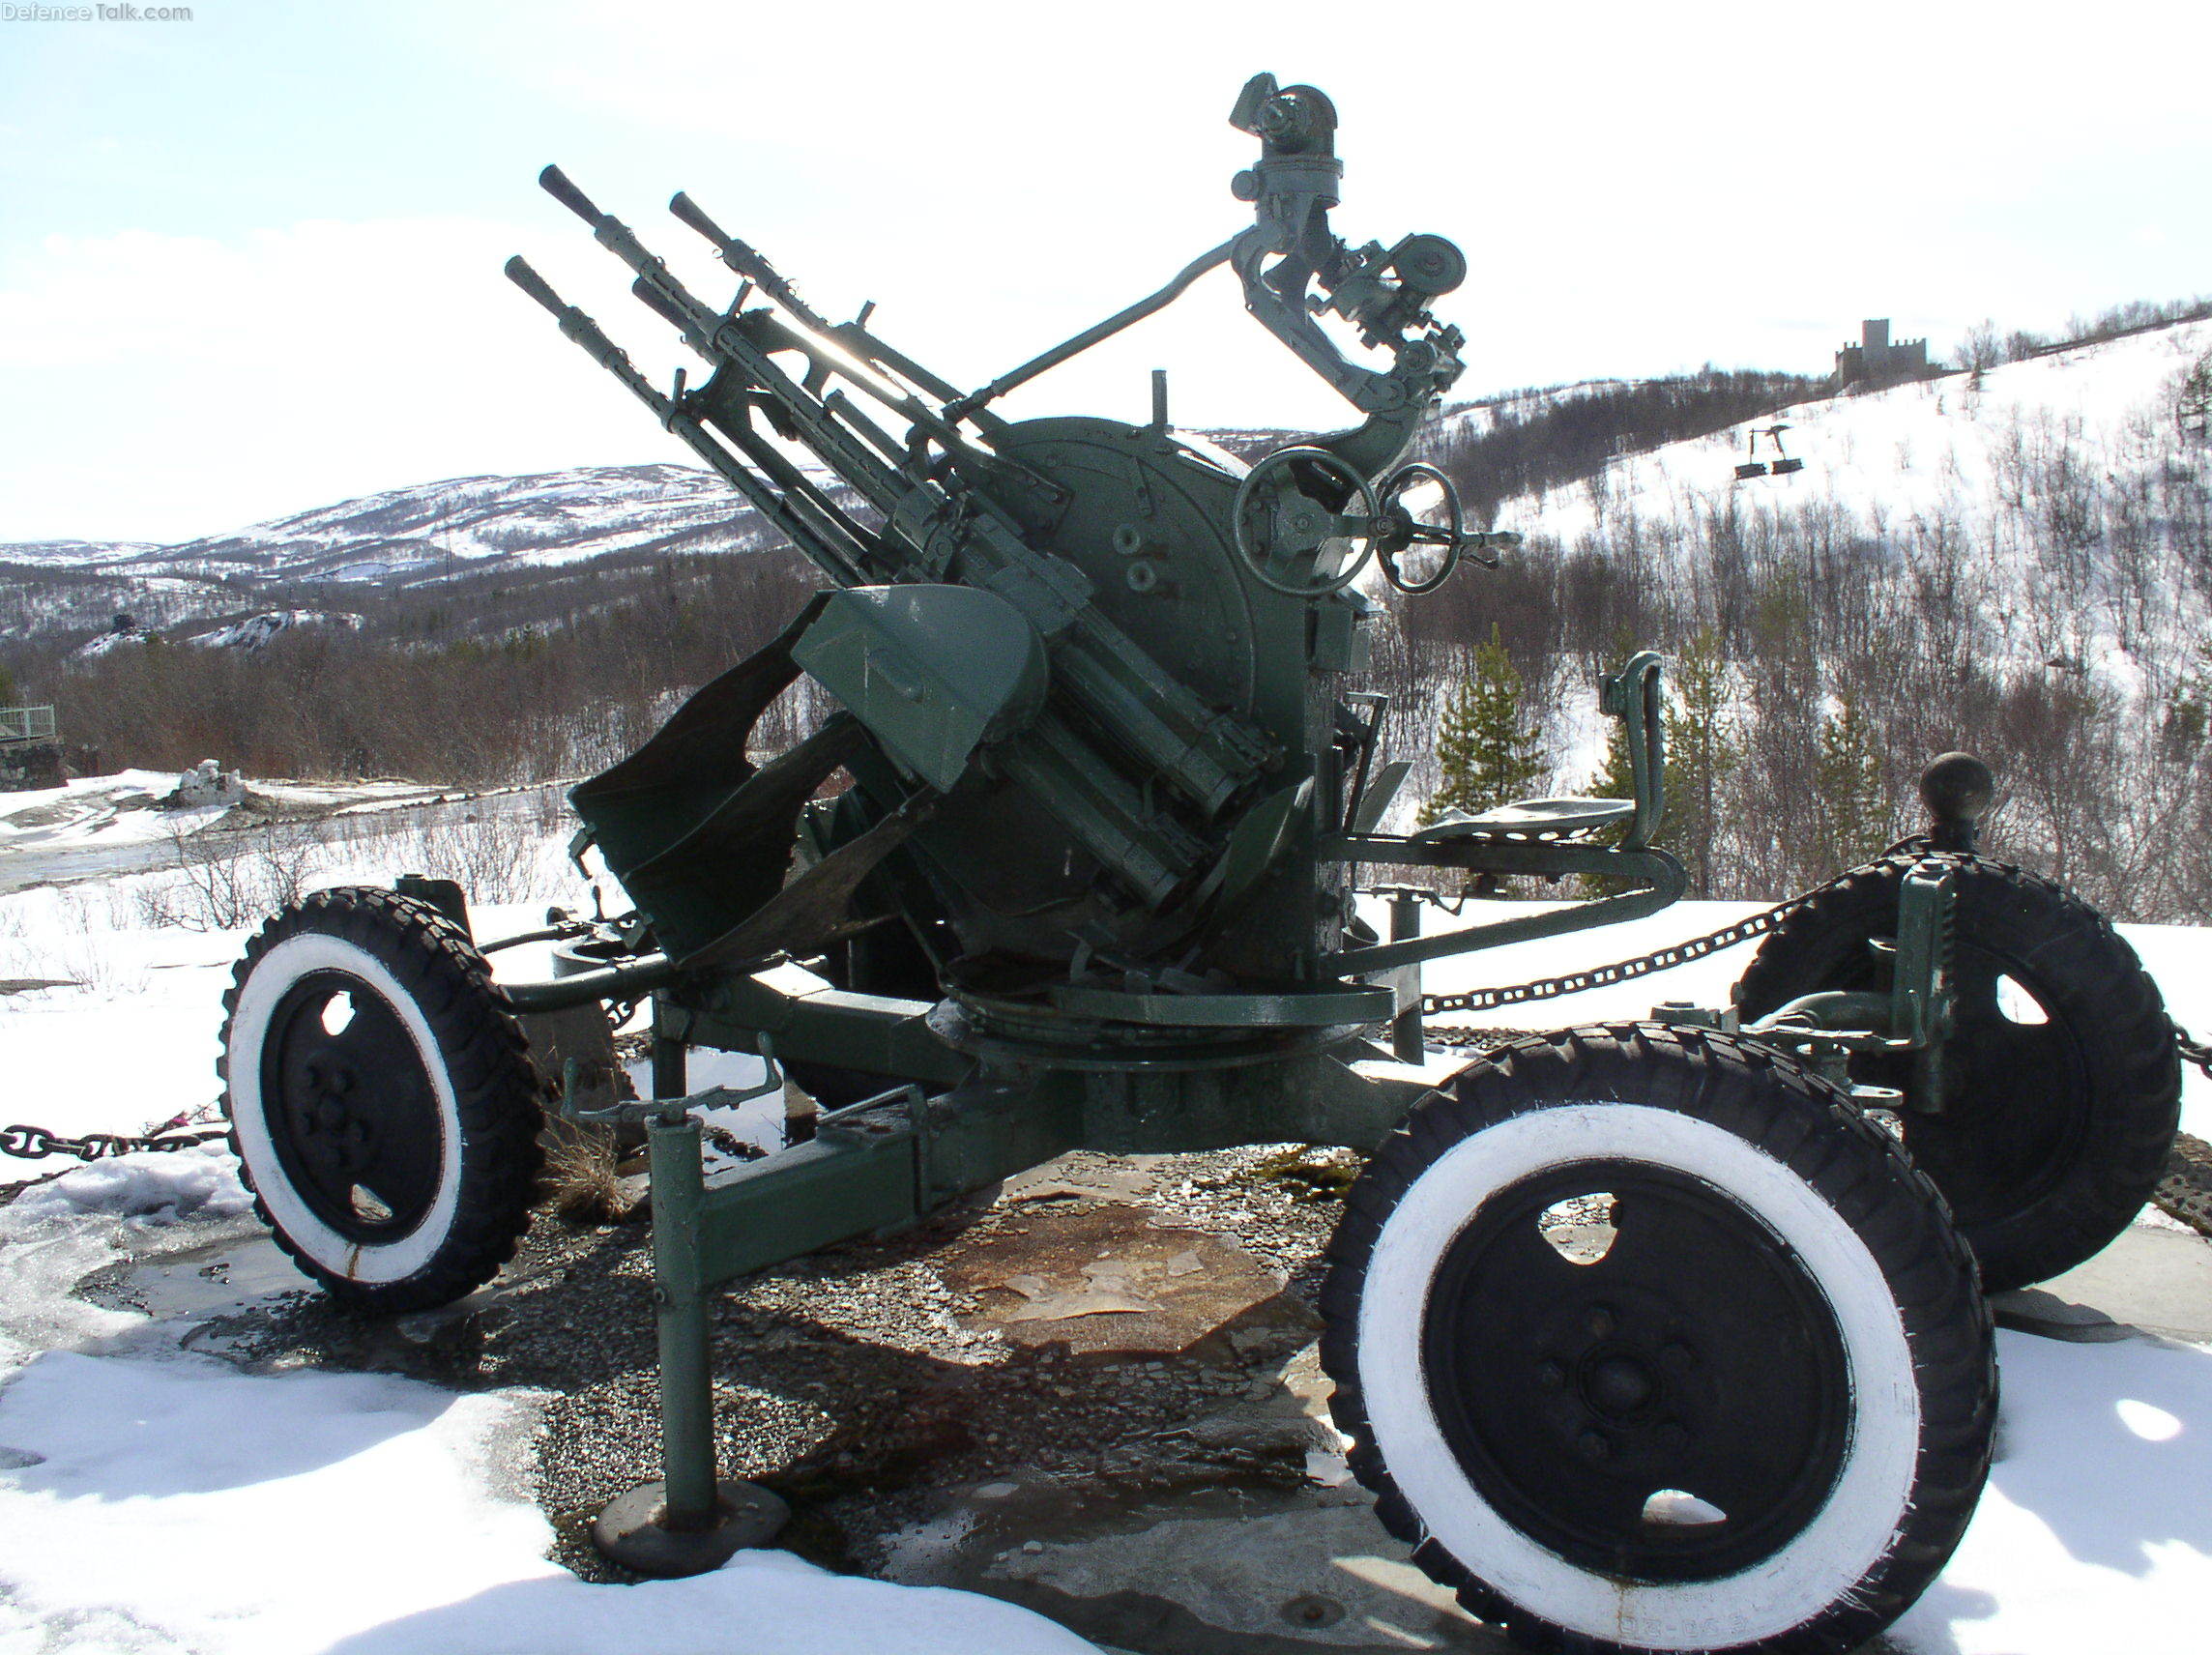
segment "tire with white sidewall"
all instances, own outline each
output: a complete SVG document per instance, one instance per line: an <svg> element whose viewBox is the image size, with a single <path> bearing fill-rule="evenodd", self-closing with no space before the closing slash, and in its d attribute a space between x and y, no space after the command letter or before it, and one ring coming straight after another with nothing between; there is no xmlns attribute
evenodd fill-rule
<svg viewBox="0 0 2212 1655"><path fill-rule="evenodd" d="M1355 1184L1331 1251L1323 1350L1356 1473L1377 1494L1379 1515L1473 1612L1543 1646L1596 1650L1847 1650L1880 1630L1917 1597L1957 1543L1985 1478L1995 1402L1991 1335L1968 1256L1950 1232L1939 1199L1890 1142L1825 1086L1765 1049L1697 1031L1617 1027L1520 1042L1478 1061L1418 1106ZM1610 1514L1695 1484L1644 1466L1758 1459L1754 1434L1797 1426L1806 1446L1761 1474L1744 1473L1746 1540L1624 1527ZM1666 1206L1664 1221L1622 1218L1607 1269L1529 1271L1549 1252L1521 1237L1529 1205L1583 1184L1620 1188L1639 1215ZM1546 1356L1559 1326L1578 1338L1582 1282L1609 1305L1586 1355ZM1787 1413L1801 1378L1801 1421L1734 1418L1745 1400ZM1724 1324L1756 1305L1784 1325L1732 1333ZM1654 1247L1655 1279L1632 1280L1632 1240ZM1717 1272L1676 1267L1666 1246L1722 1261ZM1652 1353L1702 1362L1692 1387ZM1590 1392L1592 1373L1625 1393ZM1630 1335L1650 1330L1642 1358Z"/></svg>
<svg viewBox="0 0 2212 1655"><path fill-rule="evenodd" d="M539 1162L538 1090L521 1031L482 959L454 926L426 905L380 888L351 887L316 893L277 914L250 943L226 996L221 1065L233 1144L259 1211L285 1251L335 1296L367 1309L406 1312L448 1302L482 1285L511 1254L526 1225Z"/></svg>

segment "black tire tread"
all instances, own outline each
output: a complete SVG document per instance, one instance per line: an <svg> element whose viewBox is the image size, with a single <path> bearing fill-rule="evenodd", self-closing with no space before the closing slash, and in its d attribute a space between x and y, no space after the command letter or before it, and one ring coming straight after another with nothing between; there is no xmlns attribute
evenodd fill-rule
<svg viewBox="0 0 2212 1655"><path fill-rule="evenodd" d="M512 1257L527 1228L542 1161L540 1090L520 1025L486 961L457 927L430 905L379 886L347 886L317 891L274 915L249 942L225 993L218 1067L225 1117L234 1120L228 1141L258 1215L287 1256L336 1299L367 1312L396 1314L434 1308L463 1296L491 1279ZM445 1244L425 1267L402 1282L365 1285L335 1274L308 1258L281 1232L253 1181L239 1146L229 1084L229 1038L242 990L258 962L282 942L309 931L338 936L378 956L422 1010L449 1066L468 1154L464 1160L459 1204Z"/></svg>
<svg viewBox="0 0 2212 1655"><path fill-rule="evenodd" d="M2065 978L2077 1000L2079 1033L2097 1043L2093 1059L2100 1079L2084 1153L2062 1184L2000 1223L1965 1226L1988 1292L2024 1287L2061 1273L2096 1255L2129 1225L2151 1198L2164 1172L2179 1122L2181 1070L2170 1021L2157 985L2106 917L2055 882L2010 864L1973 855L1945 855L1956 871L1961 936L1974 906L2020 901L2043 907L2052 938L2038 949L2036 964ZM1757 1018L1825 983L1810 981L1809 961L1825 956L1838 936L1884 935L1893 930L1900 885L1924 853L1886 856L1813 895L1763 941L1737 986L1737 1003L1745 1019Z"/></svg>
<svg viewBox="0 0 2212 1655"><path fill-rule="evenodd" d="M1987 1481L1998 1400L1991 1313L1976 1287L1974 1260L1951 1224L1940 1194L1897 1144L1828 1083L1757 1042L1700 1029L1618 1023L1525 1037L1487 1053L1421 1100L1377 1152L1348 1194L1345 1211L1327 1249L1321 1360L1335 1386L1331 1407L1355 1476L1376 1495L1378 1517L1430 1578L1454 1590L1464 1608L1525 1647L1587 1655L1642 1655L1633 1647L1569 1634L1502 1598L1479 1578L1480 1559L1456 1559L1427 1530L1392 1478L1369 1428L1353 1346L1368 1261L1386 1219L1418 1176L1453 1144L1527 1109L1572 1097L1589 1074L1641 1064L1645 1096L1629 1098L1625 1088L1603 1094L1671 1107L1720 1125L1780 1159L1841 1209L1847 1200L1861 1204L1867 1219L1852 1221L1895 1287L1923 1393L1951 1399L1951 1415L1924 1429L1915 1493L1897 1544L1860 1587L1823 1614L1758 1646L1780 1655L1841 1655L1881 1631L1911 1605L1955 1549ZM1690 1083L1666 1095L1674 1075Z"/></svg>

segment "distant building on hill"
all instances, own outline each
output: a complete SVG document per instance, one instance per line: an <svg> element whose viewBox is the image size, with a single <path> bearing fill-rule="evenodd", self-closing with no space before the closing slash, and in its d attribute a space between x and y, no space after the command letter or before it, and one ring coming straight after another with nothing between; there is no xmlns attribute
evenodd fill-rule
<svg viewBox="0 0 2212 1655"><path fill-rule="evenodd" d="M1843 345L1835 355L1838 389L1847 389L1854 385L1878 386L1927 376L1931 370L1925 338L1891 342L1889 318L1863 320L1860 343Z"/></svg>

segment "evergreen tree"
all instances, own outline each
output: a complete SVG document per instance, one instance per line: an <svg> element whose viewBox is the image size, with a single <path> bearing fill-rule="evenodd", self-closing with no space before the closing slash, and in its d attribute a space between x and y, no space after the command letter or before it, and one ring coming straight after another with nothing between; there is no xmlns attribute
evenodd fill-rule
<svg viewBox="0 0 2212 1655"><path fill-rule="evenodd" d="M1828 858L1835 871L1869 860L1889 843L1887 812L1884 806L1878 733L1861 711L1856 698L1847 691L1839 696L1837 710L1821 721L1815 773L1819 817L1824 827Z"/></svg>
<svg viewBox="0 0 2212 1655"><path fill-rule="evenodd" d="M1728 781L1740 761L1736 747L1737 720L1732 707L1729 664L1721 658L1717 634L1708 626L1691 637L1676 663L1665 723L1667 825L1660 841L1676 850L1685 862L1695 895L1708 895L1712 889L1714 855L1721 836Z"/></svg>
<svg viewBox="0 0 2212 1655"><path fill-rule="evenodd" d="M1489 642L1475 648L1469 665L1449 690L1439 730L1436 748L1441 771L1441 785L1423 807L1419 820L1424 827L1455 807L1475 814L1526 795L1549 770L1538 732L1525 719L1525 685L1494 622Z"/></svg>
<svg viewBox="0 0 2212 1655"><path fill-rule="evenodd" d="M4 664L0 664L0 707L9 707L16 704L17 694L15 683L9 670Z"/></svg>

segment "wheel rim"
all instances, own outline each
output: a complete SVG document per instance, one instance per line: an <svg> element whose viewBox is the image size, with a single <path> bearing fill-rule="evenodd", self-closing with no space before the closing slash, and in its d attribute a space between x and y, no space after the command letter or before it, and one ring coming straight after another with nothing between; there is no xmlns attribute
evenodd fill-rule
<svg viewBox="0 0 2212 1655"><path fill-rule="evenodd" d="M1794 1254L1758 1218L1701 1178L1647 1163L1604 1159L1546 1170L1487 1200L1442 1258L1423 1320L1422 1361L1439 1426L1462 1471L1505 1520L1538 1544L1584 1568L1644 1582L1702 1581L1735 1574L1783 1548L1814 1519L1836 1483L1851 1433L1848 1366L1832 1309ZM1589 1225L1562 1250L1560 1214L1610 1195L1612 1236Z"/></svg>
<svg viewBox="0 0 2212 1655"><path fill-rule="evenodd" d="M1959 1225L1969 1229L2009 1219L2034 1205L2067 1177L2085 1141L2094 1096L2085 1051L2052 983L2025 964L1961 937L1954 945L1952 1024L1943 1054L1946 1083L1940 1115L1909 1110L1901 1117L1900 1131L1914 1158L1941 1189ZM1900 1089L1910 1087L1909 1060L1866 1056L1851 1065L1860 1080ZM1887 990L1888 969L1871 948L1865 961L1833 973L1838 988Z"/></svg>
<svg viewBox="0 0 2212 1655"><path fill-rule="evenodd" d="M1960 1223L1971 1226L2013 1213L2041 1199L2065 1176L2083 1142L2093 1098L2085 1057L2070 1024L2059 1015L2051 987L2017 963L1968 944L1955 950L1953 1028L1945 1048L1945 1070L1959 1082L1946 1088L1945 1112L1938 1116L1907 1114L1902 1125L1907 1147L1950 1201ZM2001 991L2008 978L2045 1020L2030 1024L2006 1013Z"/></svg>
<svg viewBox="0 0 2212 1655"><path fill-rule="evenodd" d="M415 1040L399 1015L369 984L347 973L325 969L306 974L288 988L271 1014L259 1066L262 1111L272 1146L288 1183L315 1217L346 1240L366 1246L390 1241L419 1227L436 1203L441 1185L444 1133L435 1086Z"/></svg>

